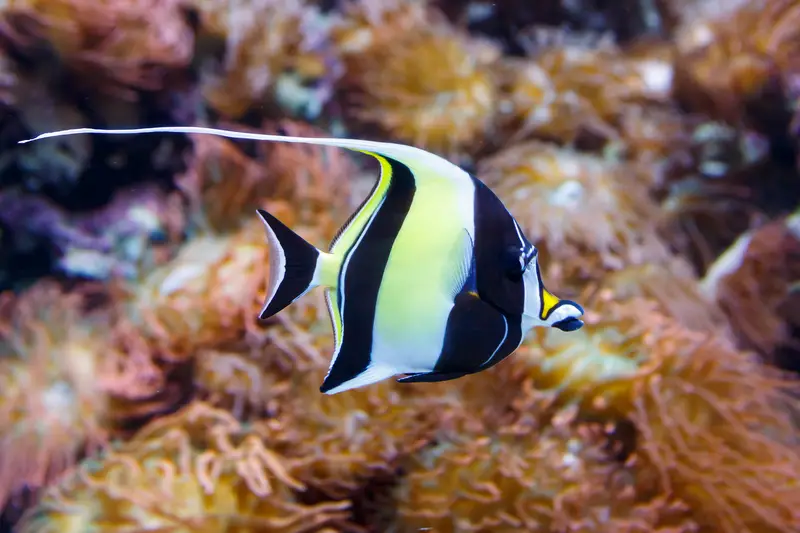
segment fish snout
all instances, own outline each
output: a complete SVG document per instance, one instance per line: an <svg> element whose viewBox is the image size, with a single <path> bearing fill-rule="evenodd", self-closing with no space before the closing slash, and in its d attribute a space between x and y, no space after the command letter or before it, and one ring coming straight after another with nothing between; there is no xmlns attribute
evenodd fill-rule
<svg viewBox="0 0 800 533"><path fill-rule="evenodd" d="M557 308L553 313L551 327L567 332L575 331L583 327L584 323L580 318L584 313L583 308L578 304L569 300L561 300Z"/></svg>

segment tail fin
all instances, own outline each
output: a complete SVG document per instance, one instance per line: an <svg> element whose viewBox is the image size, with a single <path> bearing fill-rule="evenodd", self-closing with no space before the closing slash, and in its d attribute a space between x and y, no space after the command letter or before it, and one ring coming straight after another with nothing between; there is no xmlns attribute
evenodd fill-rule
<svg viewBox="0 0 800 533"><path fill-rule="evenodd" d="M259 315L260 320L266 319L276 314L316 286L330 284L330 277L335 280L335 276L325 275L329 268L324 268L332 256L321 251L286 226L267 211L258 208L258 213L264 222L270 247L270 268L268 292L264 306Z"/></svg>

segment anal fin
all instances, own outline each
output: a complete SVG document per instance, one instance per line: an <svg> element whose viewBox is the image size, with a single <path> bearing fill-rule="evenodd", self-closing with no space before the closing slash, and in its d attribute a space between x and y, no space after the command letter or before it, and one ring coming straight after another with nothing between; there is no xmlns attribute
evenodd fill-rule
<svg viewBox="0 0 800 533"><path fill-rule="evenodd" d="M400 383L436 382L442 382L457 379L467 374L467 372L452 372L448 373L440 372L428 372L426 373L417 373L408 375L397 380Z"/></svg>
<svg viewBox="0 0 800 533"><path fill-rule="evenodd" d="M320 387L320 392L330 395L373 384L393 376L397 373L395 369L389 366L377 363L371 363L366 369L360 370L347 368L345 365L346 360L339 357L333 364L328 374Z"/></svg>

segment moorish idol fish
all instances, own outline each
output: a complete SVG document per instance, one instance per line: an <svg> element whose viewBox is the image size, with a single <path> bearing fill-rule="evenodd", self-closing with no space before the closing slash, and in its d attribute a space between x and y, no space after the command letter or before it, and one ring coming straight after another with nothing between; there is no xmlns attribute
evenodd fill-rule
<svg viewBox="0 0 800 533"><path fill-rule="evenodd" d="M201 127L154 127L117 130L85 128L52 132L22 142L73 134L199 133L242 139L288 142L339 147L368 154L380 162L380 177L369 195L341 229L326 252L310 244L267 211L257 210L265 225L270 249L269 291L259 318L269 319L315 287L325 287L335 344L329 370L319 390L330 395L370 384L404 373L399 382L436 382L450 380L491 368L516 350L531 327L553 327L567 332L582 328L583 308L573 301L558 299L543 286L537 251L500 199L483 183L453 163L422 149L400 144L336 138L307 138L239 132Z"/></svg>

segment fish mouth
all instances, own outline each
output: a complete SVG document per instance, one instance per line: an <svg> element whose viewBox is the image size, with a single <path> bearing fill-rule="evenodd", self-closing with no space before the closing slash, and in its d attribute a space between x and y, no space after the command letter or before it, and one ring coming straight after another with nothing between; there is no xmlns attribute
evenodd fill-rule
<svg viewBox="0 0 800 533"><path fill-rule="evenodd" d="M567 332L575 331L583 327L584 323L583 321L576 317L568 317L552 324L552 327L556 328L562 331Z"/></svg>

